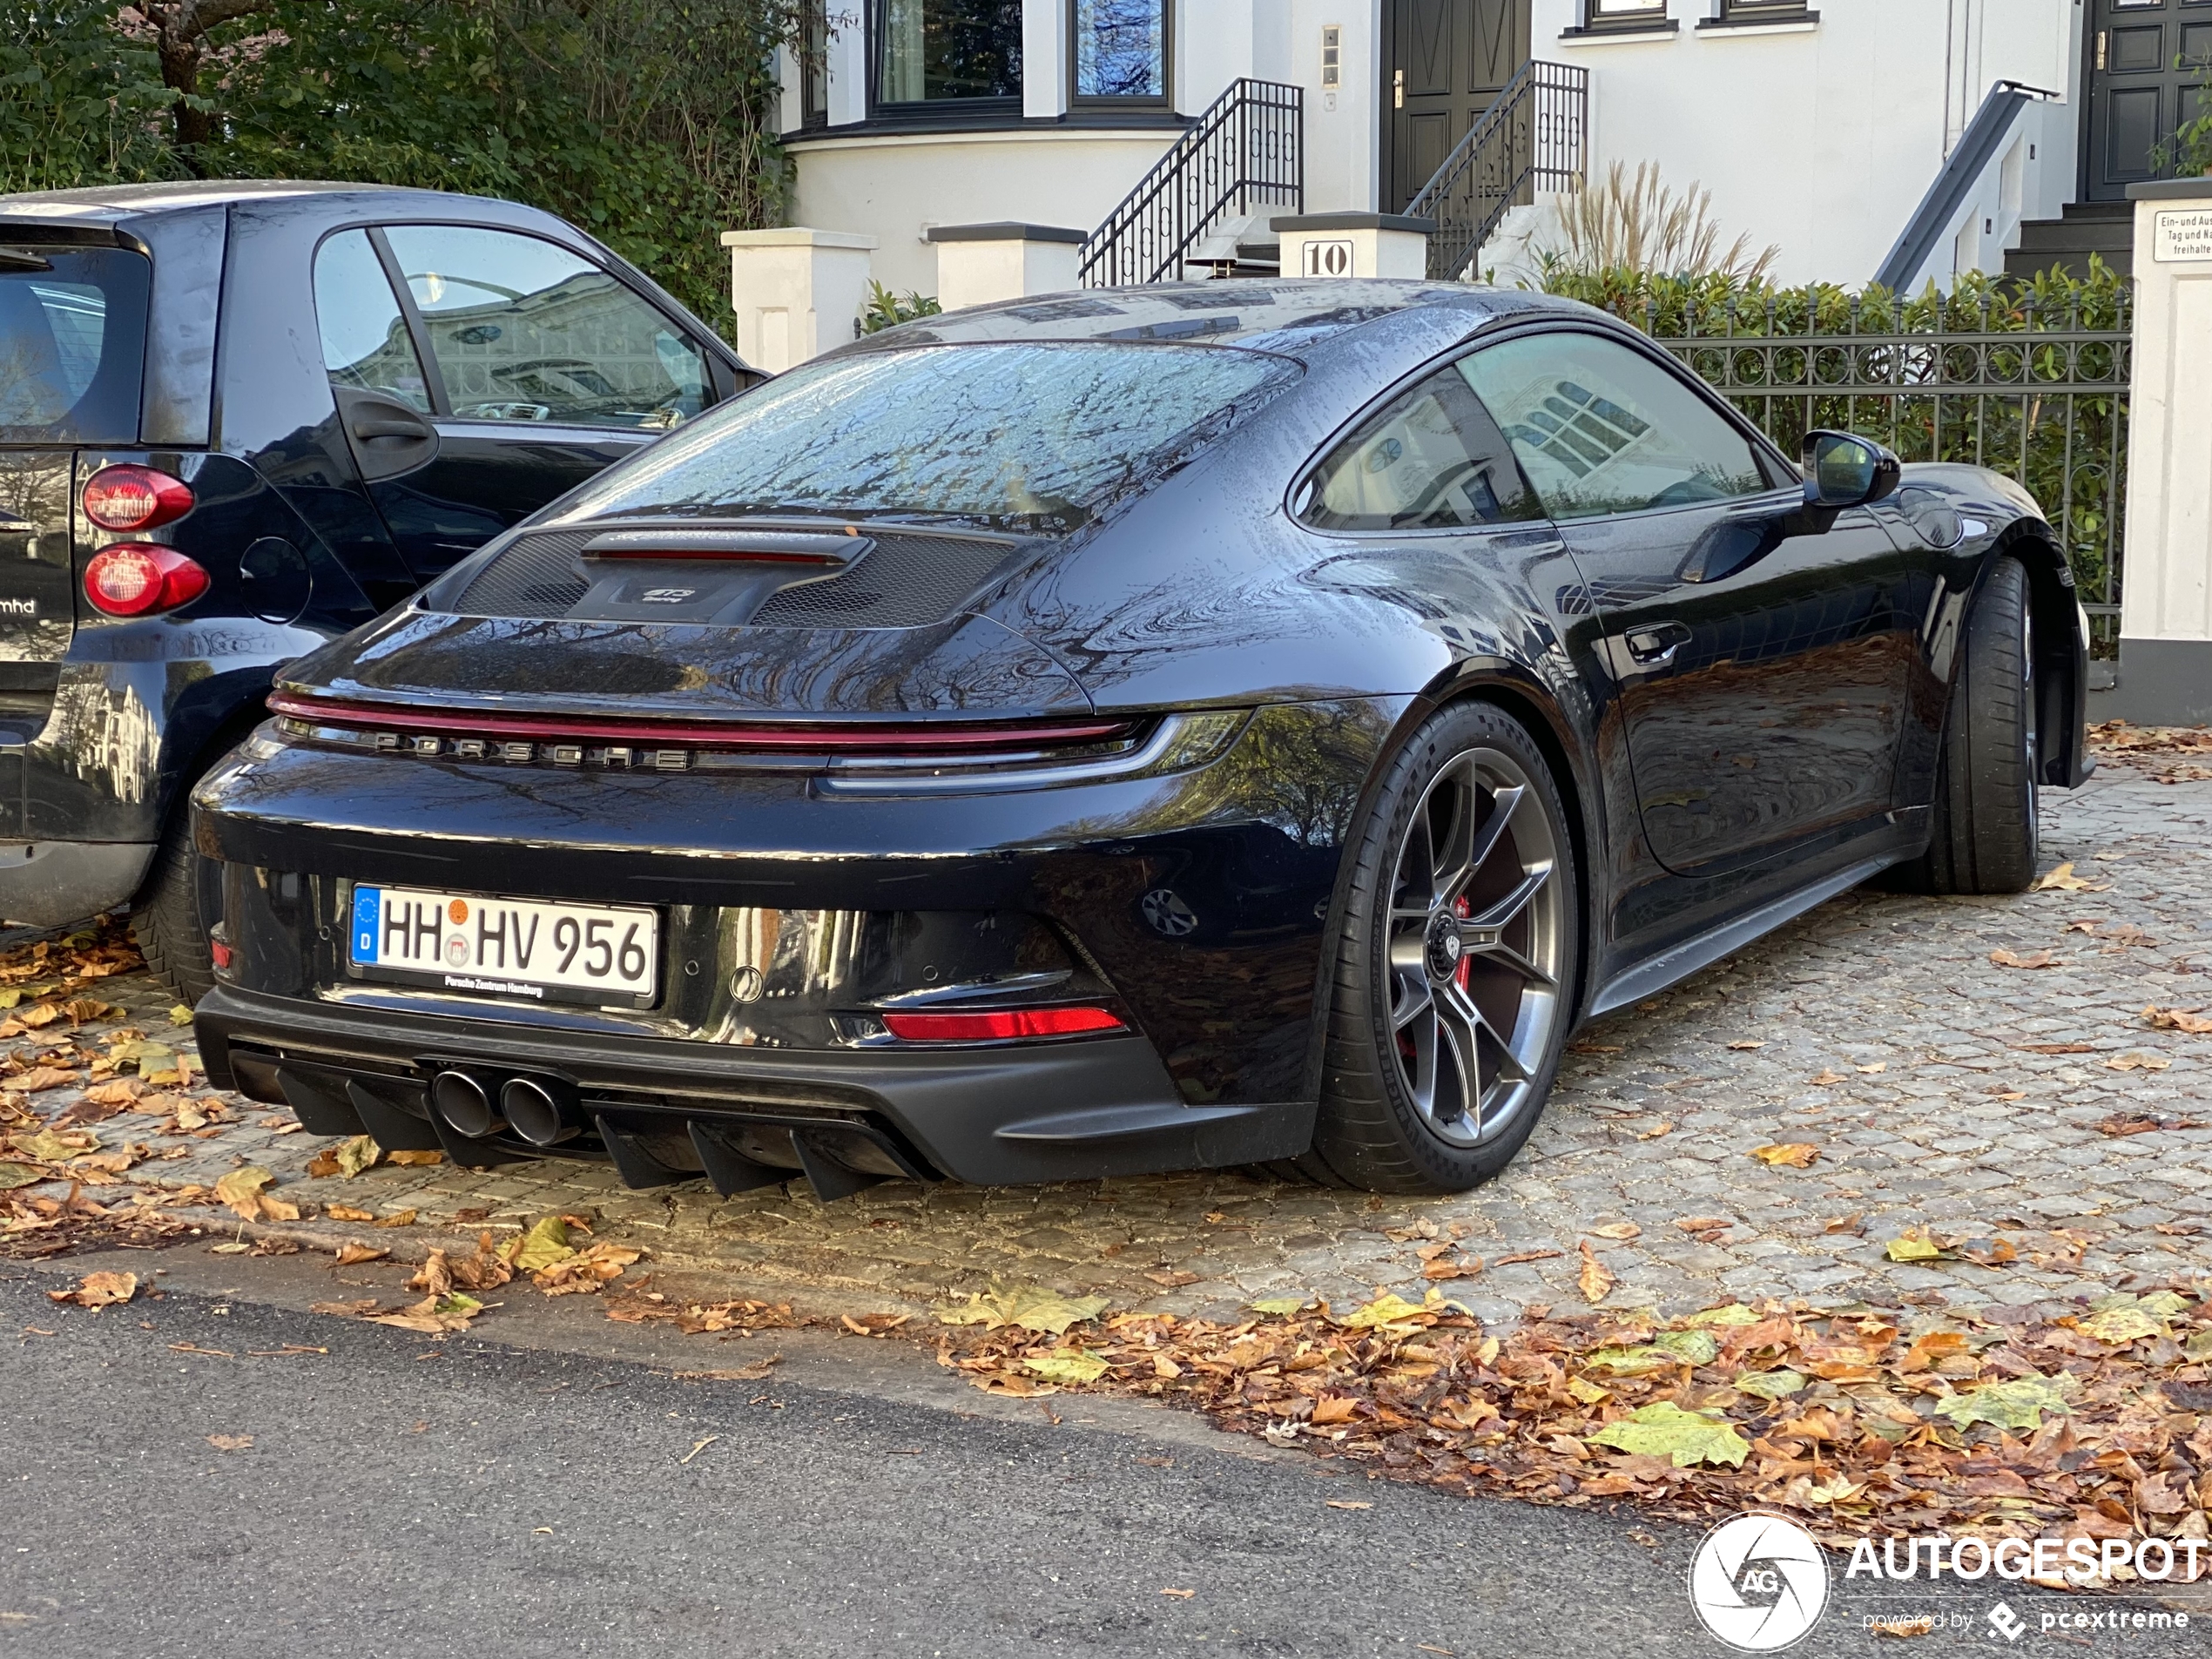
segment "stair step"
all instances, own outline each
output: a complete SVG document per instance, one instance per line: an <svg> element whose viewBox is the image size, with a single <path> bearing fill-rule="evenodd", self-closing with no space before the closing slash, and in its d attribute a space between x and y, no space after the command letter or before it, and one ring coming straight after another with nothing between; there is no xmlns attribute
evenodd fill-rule
<svg viewBox="0 0 2212 1659"><path fill-rule="evenodd" d="M2126 250L2132 247L2132 226L2097 220L2065 221L2039 220L2024 222L2020 227L2019 246L2053 252Z"/></svg>
<svg viewBox="0 0 2212 1659"><path fill-rule="evenodd" d="M2087 220L2121 221L2131 225L2134 217L2133 204L2128 201L2069 202L2062 207L2062 216L2068 221Z"/></svg>

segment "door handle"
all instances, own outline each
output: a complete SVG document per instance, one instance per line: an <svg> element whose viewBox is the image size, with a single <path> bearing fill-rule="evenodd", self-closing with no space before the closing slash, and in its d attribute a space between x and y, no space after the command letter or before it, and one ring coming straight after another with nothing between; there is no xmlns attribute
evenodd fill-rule
<svg viewBox="0 0 2212 1659"><path fill-rule="evenodd" d="M1405 102L1405 71L1401 68L1394 71L1393 89L1393 109L1402 109Z"/></svg>
<svg viewBox="0 0 2212 1659"><path fill-rule="evenodd" d="M1691 638L1691 630L1678 622L1666 621L1631 629L1625 637L1629 656L1641 665L1654 667L1668 665L1680 647Z"/></svg>
<svg viewBox="0 0 2212 1659"><path fill-rule="evenodd" d="M422 442L435 436L435 429L423 422L385 418L362 417L350 422L350 429L356 438L365 441L384 438L400 438Z"/></svg>

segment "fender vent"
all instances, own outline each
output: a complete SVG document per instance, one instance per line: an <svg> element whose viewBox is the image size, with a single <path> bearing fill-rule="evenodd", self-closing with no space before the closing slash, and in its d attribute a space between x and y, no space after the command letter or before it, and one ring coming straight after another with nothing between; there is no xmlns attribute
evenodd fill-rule
<svg viewBox="0 0 2212 1659"><path fill-rule="evenodd" d="M1012 543L961 536L874 533L871 550L846 571L826 579L799 582L772 596L747 625L780 628L907 628L930 625L952 615L1015 555ZM580 553L603 526L524 536L497 556L471 581L453 605L459 615L554 619L570 616L592 587Z"/></svg>

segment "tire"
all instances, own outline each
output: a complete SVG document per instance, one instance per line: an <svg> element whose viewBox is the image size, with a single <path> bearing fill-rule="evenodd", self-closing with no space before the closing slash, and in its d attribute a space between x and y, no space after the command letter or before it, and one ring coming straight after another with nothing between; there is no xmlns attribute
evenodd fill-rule
<svg viewBox="0 0 2212 1659"><path fill-rule="evenodd" d="M199 889L206 865L190 843L189 808L180 806L158 847L144 886L131 903L131 928L149 968L188 1006L195 1006L214 985L209 943L201 919Z"/></svg>
<svg viewBox="0 0 2212 1659"><path fill-rule="evenodd" d="M2035 877L2040 848L2035 717L2037 705L2031 598L2027 570L2018 560L2006 556L1994 562L1969 617L1963 641L1964 657L1953 684L1939 761L1929 851L1902 871L1899 885L1933 894L1983 894L2024 892Z"/></svg>
<svg viewBox="0 0 2212 1659"><path fill-rule="evenodd" d="M1565 810L1545 754L1521 723L1489 704L1452 705L1429 718L1393 759L1351 856L1353 860L1339 939L1314 1149L1298 1163L1311 1180L1399 1194L1466 1191L1498 1174L1517 1153L1540 1116L1571 1023L1581 920L1581 890Z"/></svg>

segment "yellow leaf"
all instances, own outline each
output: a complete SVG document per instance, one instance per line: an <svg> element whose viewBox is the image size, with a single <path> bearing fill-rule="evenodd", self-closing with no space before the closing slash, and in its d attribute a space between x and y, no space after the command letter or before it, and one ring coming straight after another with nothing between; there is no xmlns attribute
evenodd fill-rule
<svg viewBox="0 0 2212 1659"><path fill-rule="evenodd" d="M2160 1336L2165 1329L2160 1321L2137 1305L2112 1306L2076 1322L2076 1330L2100 1341L2122 1346L2140 1339Z"/></svg>
<svg viewBox="0 0 2212 1659"><path fill-rule="evenodd" d="M1567 1386L1570 1394L1583 1404L1591 1405L1610 1397L1611 1391L1581 1376L1577 1376L1569 1379Z"/></svg>
<svg viewBox="0 0 2212 1659"><path fill-rule="evenodd" d="M265 1168L250 1165L226 1172L215 1184L215 1197L240 1217L250 1221L260 1218L262 1212L260 1190L274 1181L273 1172Z"/></svg>
<svg viewBox="0 0 2212 1659"><path fill-rule="evenodd" d="M1008 1285L995 1282L988 1291L971 1294L967 1303L938 1312L941 1321L948 1324L982 1324L993 1328L1009 1325L1047 1334L1062 1335L1071 1325L1094 1319L1109 1304L1106 1296L1069 1297L1041 1285L1022 1283Z"/></svg>
<svg viewBox="0 0 2212 1659"><path fill-rule="evenodd" d="M502 1255L518 1271L535 1271L567 1260L576 1253L569 1240L568 1224L558 1216L542 1217Z"/></svg>
<svg viewBox="0 0 2212 1659"><path fill-rule="evenodd" d="M10 1190L39 1183L49 1178L44 1172L30 1165L10 1161L0 1161L0 1191Z"/></svg>
<svg viewBox="0 0 2212 1659"><path fill-rule="evenodd" d="M2032 884L2030 891L2101 892L2109 890L2111 884L2092 882L2074 873L2074 865L2069 861L2062 863Z"/></svg>
<svg viewBox="0 0 2212 1659"><path fill-rule="evenodd" d="M1943 1258L1945 1251L1930 1238L1925 1230L1911 1231L1887 1242L1885 1251L1889 1260L1904 1263L1936 1260Z"/></svg>
<svg viewBox="0 0 2212 1659"><path fill-rule="evenodd" d="M1387 1292L1334 1322L1342 1327L1357 1329L1382 1329L1418 1320L1424 1315L1424 1309L1406 1300L1393 1292Z"/></svg>
<svg viewBox="0 0 2212 1659"><path fill-rule="evenodd" d="M1306 1306L1311 1298L1303 1295L1294 1295L1258 1298L1246 1305L1250 1311L1274 1317L1288 1317L1298 1313Z"/></svg>
<svg viewBox="0 0 2212 1659"><path fill-rule="evenodd" d="M1668 1456L1676 1468L1699 1463L1724 1464L1740 1467L1751 1447L1724 1420L1686 1410L1669 1400L1640 1406L1630 1419L1611 1423L1589 1437L1590 1442L1638 1454Z"/></svg>
<svg viewBox="0 0 2212 1659"><path fill-rule="evenodd" d="M374 1165L381 1155L381 1149L370 1135L363 1134L348 1138L332 1150L330 1155L340 1174L350 1180Z"/></svg>
<svg viewBox="0 0 2212 1659"><path fill-rule="evenodd" d="M1772 1143L1751 1149L1750 1156L1772 1167L1807 1168L1813 1163L1819 1155L1819 1147L1811 1143Z"/></svg>
<svg viewBox="0 0 2212 1659"><path fill-rule="evenodd" d="M193 1010L182 1003L172 1007L167 1016L173 1026L190 1026L193 1022Z"/></svg>
<svg viewBox="0 0 2212 1659"><path fill-rule="evenodd" d="M1090 1383L1104 1374L1109 1368L1108 1362L1100 1356L1081 1349L1066 1349L1024 1359L1025 1368L1051 1382L1071 1386Z"/></svg>

